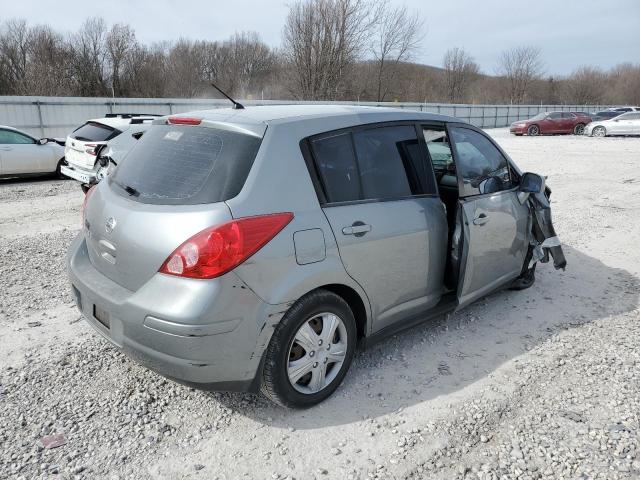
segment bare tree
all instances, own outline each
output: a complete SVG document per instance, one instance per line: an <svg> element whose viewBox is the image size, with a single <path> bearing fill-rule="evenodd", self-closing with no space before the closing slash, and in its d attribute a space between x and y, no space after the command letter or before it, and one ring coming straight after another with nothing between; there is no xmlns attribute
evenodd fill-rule
<svg viewBox="0 0 640 480"><path fill-rule="evenodd" d="M256 32L241 32L235 34L229 39L223 42L202 42L204 63L203 68L203 78L208 81L215 81L217 85L234 95L243 98L251 93L262 89L264 80L268 77L276 62L275 56L269 47L261 40Z"/></svg>
<svg viewBox="0 0 640 480"><path fill-rule="evenodd" d="M519 104L523 102L527 94L531 83L540 76L542 69L542 63L540 57L541 53L539 49L531 46L523 46L510 49L503 52L500 59L499 73L503 74L506 78L508 83L510 102L514 104Z"/></svg>
<svg viewBox="0 0 640 480"><path fill-rule="evenodd" d="M25 84L27 72L28 54L31 38L30 31L25 20L10 20L4 25L0 34L0 53L3 75L10 93L17 94L24 94L26 85Z"/></svg>
<svg viewBox="0 0 640 480"><path fill-rule="evenodd" d="M597 104L602 101L605 91L605 85L607 80L606 75L603 71L597 68L586 66L582 66L574 71L569 77L566 82L564 99L570 103L581 104Z"/></svg>
<svg viewBox="0 0 640 480"><path fill-rule="evenodd" d="M31 29L28 53L27 75L25 81L26 92L31 95L69 95L73 93L73 88L70 67L72 55L61 34L52 30L50 26L36 26Z"/></svg>
<svg viewBox="0 0 640 480"><path fill-rule="evenodd" d="M169 51L167 59L168 93L173 96L189 98L193 98L200 93L203 87L203 76L202 72L204 63L204 52L200 43L185 39L181 39L173 45Z"/></svg>
<svg viewBox="0 0 640 480"><path fill-rule="evenodd" d="M405 6L391 8L386 0L381 0L374 9L373 38L371 52L376 65L376 101L383 101L388 93L396 75L399 62L409 61L414 53L418 48L423 37L421 33L423 22L418 12L410 14Z"/></svg>
<svg viewBox="0 0 640 480"><path fill-rule="evenodd" d="M112 93L119 96L126 95L122 84L123 66L128 53L137 46L135 33L129 25L123 24L114 24L106 36L106 52L111 71L110 73Z"/></svg>
<svg viewBox="0 0 640 480"><path fill-rule="evenodd" d="M100 96L106 93L105 71L106 67L106 23L101 17L92 17L85 21L77 34L71 37L69 42L70 48L73 53L71 66L73 77L77 85L78 92L83 96Z"/></svg>
<svg viewBox="0 0 640 480"><path fill-rule="evenodd" d="M625 104L640 105L640 64L622 63L613 68L609 73L607 81L610 86L605 94L605 99L607 103L618 104Z"/></svg>
<svg viewBox="0 0 640 480"><path fill-rule="evenodd" d="M123 64L123 72L121 76L121 81L122 89L128 92L129 95L137 97L153 97L157 98L167 96L167 59L169 47L168 43L164 42L154 44L150 47L138 45L128 51Z"/></svg>
<svg viewBox="0 0 640 480"><path fill-rule="evenodd" d="M447 100L452 103L460 103L465 99L469 85L472 81L476 79L479 72L479 67L468 53L462 48L455 47L448 50L445 54L443 61L443 65L445 76L445 84Z"/></svg>
<svg viewBox="0 0 640 480"><path fill-rule="evenodd" d="M300 98L313 100L320 99L337 99L345 88L345 81L353 66L360 56L371 26L370 4L369 0L311 0L307 2L299 1L291 6L285 25L283 35L283 46L286 57L291 64L294 76L293 94Z"/></svg>

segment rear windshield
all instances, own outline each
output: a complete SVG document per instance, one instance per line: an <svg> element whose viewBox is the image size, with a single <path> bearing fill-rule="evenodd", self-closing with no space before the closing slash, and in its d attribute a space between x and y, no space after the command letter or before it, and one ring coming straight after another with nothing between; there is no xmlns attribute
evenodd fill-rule
<svg viewBox="0 0 640 480"><path fill-rule="evenodd" d="M111 176L109 182L113 189L120 194L138 202L156 204L181 204L185 205L211 203L228 200L238 194L245 182L262 140L253 136L236 132L206 127L173 125L153 125L145 133Z"/></svg>
<svg viewBox="0 0 640 480"><path fill-rule="evenodd" d="M96 122L88 122L74 130L71 136L72 138L81 141L108 141L122 133L118 130L109 126Z"/></svg>

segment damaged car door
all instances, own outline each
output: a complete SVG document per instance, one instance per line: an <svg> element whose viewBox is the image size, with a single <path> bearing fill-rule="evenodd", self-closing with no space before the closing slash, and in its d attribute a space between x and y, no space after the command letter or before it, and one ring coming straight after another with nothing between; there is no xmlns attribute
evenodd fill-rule
<svg viewBox="0 0 640 480"><path fill-rule="evenodd" d="M458 287L458 300L460 308L516 278L521 274L529 248L529 233L531 229L529 205L519 202L517 182L506 158L490 139L476 129L463 125L449 126L458 179L460 217L463 238Z"/></svg>

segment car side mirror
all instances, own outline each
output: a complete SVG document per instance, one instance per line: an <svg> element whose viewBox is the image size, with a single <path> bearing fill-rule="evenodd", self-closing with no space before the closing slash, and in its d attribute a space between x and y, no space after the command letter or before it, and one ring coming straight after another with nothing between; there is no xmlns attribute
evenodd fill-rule
<svg viewBox="0 0 640 480"><path fill-rule="evenodd" d="M44 145L48 143L49 141L49 139L47 138L41 138L36 142L40 145Z"/></svg>
<svg viewBox="0 0 640 480"><path fill-rule="evenodd" d="M528 172L523 174L520 180L519 191L527 193L534 193L534 194L543 192L545 189L545 179L543 176L529 172Z"/></svg>
<svg viewBox="0 0 640 480"><path fill-rule="evenodd" d="M478 187L480 194L484 194L493 193L500 191L501 185L501 180L496 177L490 177L481 181L478 185Z"/></svg>

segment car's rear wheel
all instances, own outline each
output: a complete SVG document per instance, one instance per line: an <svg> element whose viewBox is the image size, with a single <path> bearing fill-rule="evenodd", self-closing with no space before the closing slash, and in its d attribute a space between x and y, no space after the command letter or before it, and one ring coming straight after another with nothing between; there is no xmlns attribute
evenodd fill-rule
<svg viewBox="0 0 640 480"><path fill-rule="evenodd" d="M573 131L574 135L582 135L584 134L585 126L584 124L578 124L574 127Z"/></svg>
<svg viewBox="0 0 640 480"><path fill-rule="evenodd" d="M540 131L539 127L536 125L532 125L528 127L527 131L527 135L531 136L535 136L539 135Z"/></svg>
<svg viewBox="0 0 640 480"><path fill-rule="evenodd" d="M271 400L283 406L293 408L303 408L312 406L324 400L331 395L340 384L349 368L354 354L356 342L356 328L354 316L348 304L339 296L326 290L318 290L301 298L289 309L275 329L267 350L262 375L261 391Z"/></svg>
<svg viewBox="0 0 640 480"><path fill-rule="evenodd" d="M593 129L592 134L595 137L605 137L606 135L606 131L605 127L601 126L597 126Z"/></svg>

